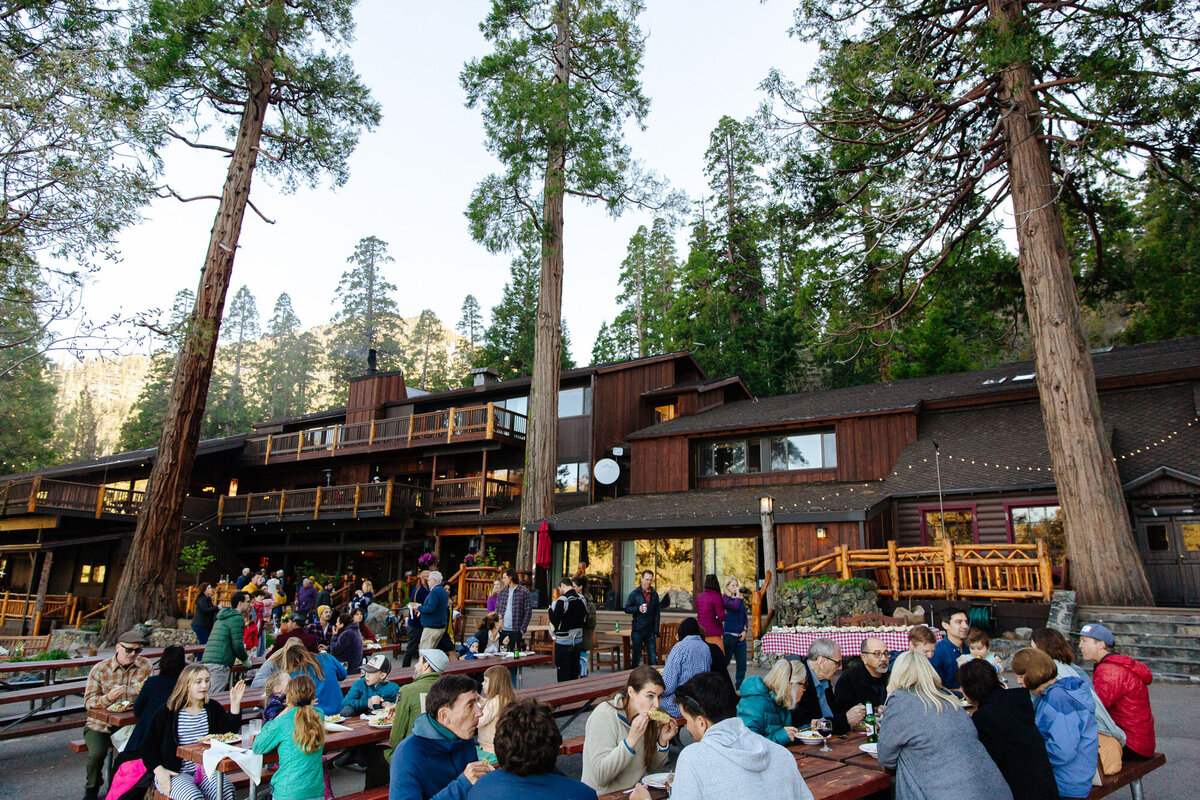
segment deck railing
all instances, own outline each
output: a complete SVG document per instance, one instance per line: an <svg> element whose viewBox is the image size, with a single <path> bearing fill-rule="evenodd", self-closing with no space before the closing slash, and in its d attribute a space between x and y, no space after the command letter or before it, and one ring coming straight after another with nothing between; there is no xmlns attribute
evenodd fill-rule
<svg viewBox="0 0 1200 800"><path fill-rule="evenodd" d="M72 511L89 514L98 519L104 514L136 516L144 499L144 492L130 489L48 479L36 477L28 480L10 482L0 487L0 515L33 514L41 510Z"/></svg>
<svg viewBox="0 0 1200 800"><path fill-rule="evenodd" d="M801 577L831 573L847 580L855 571L873 571L879 594L893 598L926 597L934 598L1037 599L1049 601L1053 590L1050 556L1044 539L1033 544L957 545L946 539L941 546L901 547L891 540L886 549L852 550L840 545L833 553L788 565L779 564L779 572Z"/></svg>
<svg viewBox="0 0 1200 800"><path fill-rule="evenodd" d="M433 504L435 510L453 507L464 510L471 510L477 507L482 511L488 507L497 508L511 504L519 492L521 484L494 478L483 478L477 477L440 479L433 481Z"/></svg>
<svg viewBox="0 0 1200 800"><path fill-rule="evenodd" d="M397 510L428 511L431 505L431 491L422 487L387 482L315 487L220 497L218 503L218 525L248 524L253 521L276 520L306 516L316 520L326 516L359 516L365 514L390 516Z"/></svg>
<svg viewBox="0 0 1200 800"><path fill-rule="evenodd" d="M37 593L17 593L6 590L0 597L0 627L9 620L20 619L32 619L34 624L33 629L35 634L39 632L41 620L49 618L69 620L75 616L79 598L70 593L61 595L49 594L44 595L40 613L37 608Z"/></svg>
<svg viewBox="0 0 1200 800"><path fill-rule="evenodd" d="M437 442L492 440L499 436L524 441L528 421L524 415L488 403L484 405L449 409L409 416L318 427L296 432L269 435L263 438L248 441L243 452L244 457L270 462L271 458L298 457L304 454L327 452L380 445L401 446L425 445Z"/></svg>
<svg viewBox="0 0 1200 800"><path fill-rule="evenodd" d="M459 569L444 582L449 587L455 587L454 604L459 613L469 607L486 608L488 598L492 592L494 582L504 568L492 566L468 566L460 563ZM528 589L532 589L532 574L526 571L517 571L517 582Z"/></svg>

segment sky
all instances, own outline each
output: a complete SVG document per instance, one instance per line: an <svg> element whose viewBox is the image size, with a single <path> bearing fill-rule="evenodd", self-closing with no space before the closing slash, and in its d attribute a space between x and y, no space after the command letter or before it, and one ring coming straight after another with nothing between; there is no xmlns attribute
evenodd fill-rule
<svg viewBox="0 0 1200 800"><path fill-rule="evenodd" d="M477 27L491 3L481 0L414 3L410 0L361 0L356 11L357 37L349 53L383 111L382 125L363 135L350 163L350 179L335 189L328 182L287 195L258 174L250 199L275 224L268 225L247 209L229 294L246 284L254 295L264 325L280 292L287 291L305 328L327 322L337 307L336 286L358 239L373 235L387 242L395 262L385 267L403 315L415 316L428 307L450 328L457 322L465 295L474 294L487 315L500 298L509 273L510 255L492 255L471 239L463 213L475 184L500 167L486 150L479 112L467 108L458 77L464 63L490 50ZM813 48L788 37L794 0L649 0L639 22L647 39L642 81L652 107L644 131L632 129L628 137L634 156L694 199L706 194L702 160L711 130L723 114L744 120L763 99L758 86L773 66L795 81L804 78L816 57ZM84 296L87 313L96 320L118 311L134 314L148 308L168 309L177 290L196 287L217 202L163 199L146 208L144 221L120 236L120 263L106 265ZM599 324L616 316L619 272L628 240L638 226L652 223L651 213L632 209L619 218L569 198L566 205L563 315L571 333L573 358L586 365ZM175 145L165 151L165 180L183 197L220 194L227 162L217 154Z"/></svg>

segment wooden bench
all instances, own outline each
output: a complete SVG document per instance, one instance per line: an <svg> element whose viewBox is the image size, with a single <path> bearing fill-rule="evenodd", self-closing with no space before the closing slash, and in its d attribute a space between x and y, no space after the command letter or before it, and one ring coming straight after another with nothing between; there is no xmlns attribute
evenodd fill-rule
<svg viewBox="0 0 1200 800"><path fill-rule="evenodd" d="M1101 785L1093 788L1088 796L1089 800L1105 797L1126 786L1130 786L1134 800L1139 800L1143 797L1141 779L1150 772L1164 765L1166 761L1165 755L1161 753L1155 753L1151 759L1138 761L1126 761L1120 771L1113 775L1104 777Z"/></svg>
<svg viewBox="0 0 1200 800"><path fill-rule="evenodd" d="M75 740L71 740L68 744L69 751L75 753L86 753L88 749L85 739L77 739Z"/></svg>
<svg viewBox="0 0 1200 800"><path fill-rule="evenodd" d="M365 790L349 795L341 795L338 800L387 800L389 787L385 786Z"/></svg>
<svg viewBox="0 0 1200 800"><path fill-rule="evenodd" d="M0 646L11 653L17 652L24 657L35 655L47 651L49 643L50 634L42 636L0 636ZM9 656L2 657L7 660ZM36 662L31 662L35 664L34 669L36 668Z"/></svg>
<svg viewBox="0 0 1200 800"><path fill-rule="evenodd" d="M582 753L584 747L585 737L583 734L563 741L559 749L559 755L565 755Z"/></svg>

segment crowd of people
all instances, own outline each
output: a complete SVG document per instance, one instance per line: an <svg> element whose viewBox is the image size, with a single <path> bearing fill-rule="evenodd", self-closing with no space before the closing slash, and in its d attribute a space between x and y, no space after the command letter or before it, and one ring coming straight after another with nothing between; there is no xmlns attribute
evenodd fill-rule
<svg viewBox="0 0 1200 800"><path fill-rule="evenodd" d="M656 667L662 608L651 571L642 572L623 609L631 618L632 667L624 690L596 706L586 721L581 782L565 778L556 767L562 737L549 707L516 695L511 668L497 664L474 676L446 672L452 659L523 648L535 601L512 569L500 574L475 633L460 644L452 642L453 605L437 569L422 571L402 615L407 637L404 665L414 665L414 679L402 687L388 679L393 662L382 653L364 655L364 641L375 637L363 618L374 594L368 581L338 610L330 606L328 589L302 579L286 615L287 590L281 577L244 572L230 599L216 603L211 586L201 587L193 625L206 647L197 663L187 664L182 647L166 648L155 674L136 631L119 637L114 655L91 669L84 698L89 708L131 698L138 722L125 737L90 717L84 734L88 750L84 800L98 798L108 749L118 747L108 799L141 798L150 785L176 800L232 800L232 790L175 753L178 747L214 734L240 731L244 680L229 686L234 666L256 650L266 655L250 685L263 688L262 727L252 749L279 755L271 789L278 800L314 800L328 796L323 761L326 716L386 713L391 719L388 742L343 749L332 764L362 768L365 788L387 787L390 800L455 800L459 798L587 798L633 786L631 800L650 797L641 780L674 762L673 796L684 798L811 797L789 751L806 729L839 735L873 721L881 764L895 770L895 797L935 800L1083 798L1101 775L1117 772L1126 761L1153 757L1155 743L1146 666L1115 651L1113 633L1099 624L1078 631L1082 658L1096 664L1092 678L1076 664L1069 641L1055 629L1042 629L1011 659L1018 686L1008 689L985 632L971 628L964 611L948 607L941 616L942 638L921 624L910 628L908 650L892 653L879 637L864 638L857 662L845 669L840 647L829 638L814 639L805 655L784 656L763 676L746 676L747 609L736 580L707 575L693 615L683 619L662 668ZM596 610L581 576L564 576L548 609L557 680L578 679L594 640ZM226 707L211 697L229 687ZM274 644L266 651L264 630L273 631ZM339 682L358 676L344 692Z"/></svg>

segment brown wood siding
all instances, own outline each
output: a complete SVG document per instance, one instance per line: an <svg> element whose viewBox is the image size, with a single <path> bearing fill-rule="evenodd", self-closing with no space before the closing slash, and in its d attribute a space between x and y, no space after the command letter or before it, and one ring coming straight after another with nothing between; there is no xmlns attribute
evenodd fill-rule
<svg viewBox="0 0 1200 800"><path fill-rule="evenodd" d="M589 436L591 425L591 416L584 416L564 418L558 421L558 463L577 462L588 462L592 459L589 447Z"/></svg>
<svg viewBox="0 0 1200 800"><path fill-rule="evenodd" d="M1200 492L1200 488L1186 482L1167 476L1163 476L1130 492L1129 497L1144 497L1164 495L1192 495Z"/></svg>
<svg viewBox="0 0 1200 800"><path fill-rule="evenodd" d="M901 414L892 414L841 420L836 423L838 469L837 480L842 481L876 480L886 477L905 447L917 440L916 413L908 412Z"/></svg>
<svg viewBox="0 0 1200 800"><path fill-rule="evenodd" d="M633 494L684 491L689 490L689 462L688 441L685 437L635 441L631 443L631 490Z"/></svg>
<svg viewBox="0 0 1200 800"><path fill-rule="evenodd" d="M785 565L831 553L840 544L852 549L859 549L859 531L857 522L830 522L828 523L788 523L775 525L776 545L776 555ZM817 539L816 527L825 527L827 534L827 539Z"/></svg>
<svg viewBox="0 0 1200 800"><path fill-rule="evenodd" d="M386 403L393 403L408 397L403 373L388 373L350 381L349 386L346 423L350 424L369 421L377 417L377 413Z"/></svg>
<svg viewBox="0 0 1200 800"><path fill-rule="evenodd" d="M724 488L738 486L752 486L794 484L813 482L834 481L836 477L836 469L823 470L800 470L796 471L722 475L718 476L699 476L696 480L697 488Z"/></svg>
<svg viewBox="0 0 1200 800"><path fill-rule="evenodd" d="M866 544L868 549L877 549L886 548L886 543L892 536L895 515L892 507L888 506L881 514L866 522Z"/></svg>
<svg viewBox="0 0 1200 800"><path fill-rule="evenodd" d="M1004 544L1009 542L1008 507L1016 505L1058 505L1057 496L1039 492L1035 493L1000 493L949 496L944 498L944 507L948 510L974 507L974 523L979 544ZM900 546L919 546L923 545L922 520L922 511L938 509L938 497L934 495L920 498L907 498L894 503L898 521L898 542Z"/></svg>
<svg viewBox="0 0 1200 800"><path fill-rule="evenodd" d="M675 384L675 361L671 360L613 372L596 374L593 404L595 421L593 435L593 453L599 456L613 446L625 441L627 434L650 425L650 410L641 398L642 393Z"/></svg>
<svg viewBox="0 0 1200 800"><path fill-rule="evenodd" d="M335 469L334 476L334 483L341 485L347 485L352 484L365 483L370 480L370 464L356 464L340 465Z"/></svg>

